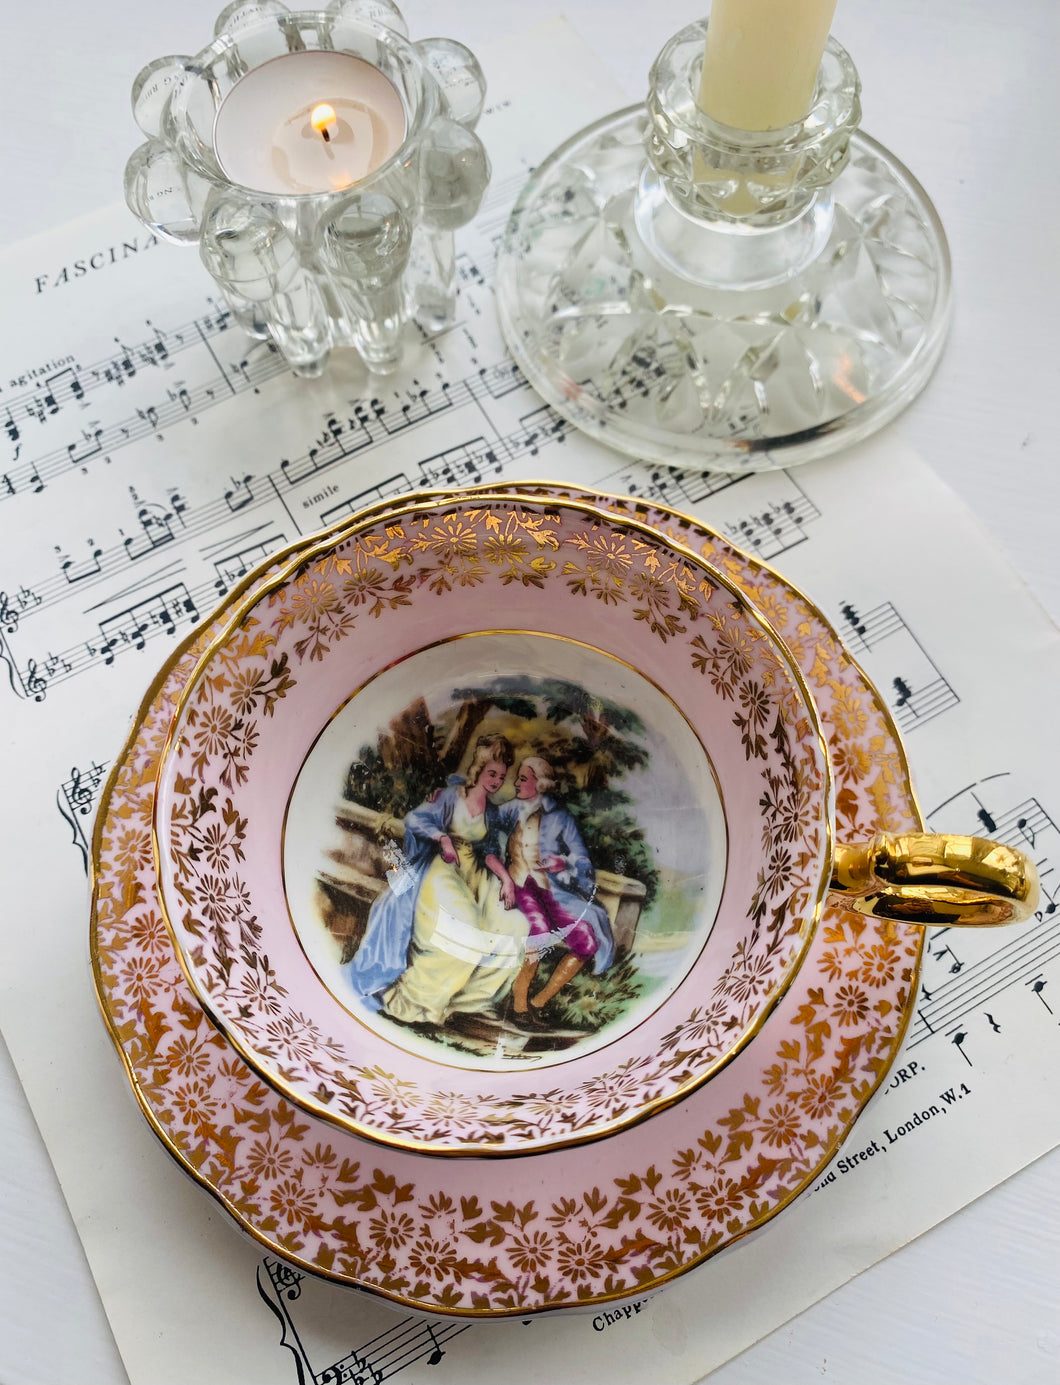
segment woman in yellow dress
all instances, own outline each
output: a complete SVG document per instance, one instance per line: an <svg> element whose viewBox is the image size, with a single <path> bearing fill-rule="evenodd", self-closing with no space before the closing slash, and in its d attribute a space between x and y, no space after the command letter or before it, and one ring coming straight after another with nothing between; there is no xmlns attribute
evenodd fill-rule
<svg viewBox="0 0 1060 1385"><path fill-rule="evenodd" d="M385 932L391 958L407 936L406 966L385 989L375 989L383 1013L404 1024L443 1025L454 1012L494 1014L507 995L523 961L528 922L515 907L514 883L495 851L497 809L490 798L502 787L514 758L511 745L504 736L485 736L477 741L465 782L451 784L406 817L404 889L397 893L389 888L373 907L362 948L366 963Z"/></svg>

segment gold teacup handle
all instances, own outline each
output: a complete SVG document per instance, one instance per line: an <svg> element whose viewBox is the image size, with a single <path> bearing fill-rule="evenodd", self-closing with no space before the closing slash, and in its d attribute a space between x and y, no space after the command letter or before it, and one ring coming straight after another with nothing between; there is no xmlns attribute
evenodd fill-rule
<svg viewBox="0 0 1060 1385"><path fill-rule="evenodd" d="M872 840L837 846L830 890L844 906L864 914L914 925L950 926L955 925L990 926L1023 921L1035 911L1040 893L1036 866L1022 852L993 841L969 836L879 833Z"/></svg>

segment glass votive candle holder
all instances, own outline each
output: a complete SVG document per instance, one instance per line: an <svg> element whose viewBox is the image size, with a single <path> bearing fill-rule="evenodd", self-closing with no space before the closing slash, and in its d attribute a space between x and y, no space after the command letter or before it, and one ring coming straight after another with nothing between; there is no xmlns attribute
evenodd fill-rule
<svg viewBox="0 0 1060 1385"><path fill-rule="evenodd" d="M403 17L391 0L335 0L324 10L292 11L277 0L236 0L217 19L214 40L197 55L160 57L142 70L132 88L134 118L148 139L130 157L125 173L125 197L134 214L160 237L181 244L198 243L202 260L236 318L252 336L270 340L300 376L319 376L335 347L354 347L374 373L389 373L401 362L406 325L411 319L432 336L453 322L457 292L453 233L475 216L489 180L489 159L474 130L484 102L485 80L475 56L461 44L441 37L410 43Z"/></svg>

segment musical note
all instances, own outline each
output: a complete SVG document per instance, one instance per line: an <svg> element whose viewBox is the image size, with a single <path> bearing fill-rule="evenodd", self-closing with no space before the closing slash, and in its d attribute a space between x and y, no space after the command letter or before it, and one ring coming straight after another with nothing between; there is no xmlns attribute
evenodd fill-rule
<svg viewBox="0 0 1060 1385"><path fill-rule="evenodd" d="M46 377L44 383L44 392L40 399L43 408L50 416L58 413L63 402L83 400L85 391L78 375L70 365Z"/></svg>
<svg viewBox="0 0 1060 1385"><path fill-rule="evenodd" d="M948 945L938 950L934 950L932 954L936 960L940 960L948 954L953 961L949 968L950 973L955 975L962 970L964 964L956 955Z"/></svg>
<svg viewBox="0 0 1060 1385"><path fill-rule="evenodd" d="M737 523L733 532L736 541L763 559L769 559L789 550L805 540L807 522L819 516L819 510L804 494L797 499L771 503L767 506L753 511Z"/></svg>
<svg viewBox="0 0 1060 1385"><path fill-rule="evenodd" d="M861 620L856 608L851 603L847 602L840 605L840 611L845 621L852 631L861 638L863 645L867 635L867 628Z"/></svg>
<svg viewBox="0 0 1060 1385"><path fill-rule="evenodd" d="M887 601L863 614L852 601L843 601L839 607L844 634L853 652L863 659L867 671L878 683L891 689L891 701L900 730L908 732L926 723L959 703L959 696L941 673L894 605Z"/></svg>
<svg viewBox="0 0 1060 1385"><path fill-rule="evenodd" d="M963 1044L967 1037L967 1033L959 1028L949 1036L951 1041L969 1066L973 1066L972 1062L964 1051Z"/></svg>
<svg viewBox="0 0 1060 1385"><path fill-rule="evenodd" d="M572 427L568 420L559 415L550 406L546 405L520 417L520 430L517 434L516 446L528 451L535 457L544 441L563 441Z"/></svg>
<svg viewBox="0 0 1060 1385"><path fill-rule="evenodd" d="M247 474L240 481L233 477L231 488L225 492L224 499L230 511L235 513L242 509L253 500L253 492L251 488L252 475Z"/></svg>
<svg viewBox="0 0 1060 1385"><path fill-rule="evenodd" d="M1036 835L1033 829L1028 823L1027 817L1020 817L1017 821L1017 827L1027 845L1033 849L1036 843Z"/></svg>
<svg viewBox="0 0 1060 1385"><path fill-rule="evenodd" d="M213 560L213 566L218 576L214 587L220 595L226 594L235 583L286 542L286 536L282 534L271 536L257 544L244 547Z"/></svg>
<svg viewBox="0 0 1060 1385"><path fill-rule="evenodd" d="M165 338L165 334L156 328L152 328L156 334L156 339L154 343L148 344L143 352L142 358L157 364L161 364L168 361L170 353ZM153 327L149 320L147 326Z"/></svg>
<svg viewBox="0 0 1060 1385"><path fill-rule="evenodd" d="M365 428L354 418L349 420L348 427L340 423L336 417L330 416L326 421L324 432L314 442L303 457L293 460L283 460L280 467L281 473L289 486L293 486L371 444L372 438Z"/></svg>
<svg viewBox="0 0 1060 1385"><path fill-rule="evenodd" d="M60 568L66 581L72 584L99 574L101 569L102 548L92 546L92 541L88 540L91 550L89 559L79 564L67 557L61 561Z"/></svg>
<svg viewBox="0 0 1060 1385"><path fill-rule="evenodd" d="M433 1327L428 1324L427 1331L430 1337L433 1347L427 1359L427 1364L432 1366L440 1363L445 1354Z"/></svg>
<svg viewBox="0 0 1060 1385"><path fill-rule="evenodd" d="M82 437L81 441L69 444L66 449L69 461L72 466L80 465L93 456L99 455L102 451L103 428L97 426L92 431L82 430Z"/></svg>
<svg viewBox="0 0 1060 1385"><path fill-rule="evenodd" d="M173 517L172 513L157 505L145 505L140 508L137 517L142 533L124 538L123 544L127 557L134 562L173 541L173 534L171 524Z"/></svg>
<svg viewBox="0 0 1060 1385"><path fill-rule="evenodd" d="M393 436L411 426L421 423L450 409L454 403L449 387L431 390L414 378L411 389L403 391L396 396L396 412L386 408L378 398L371 399L370 406L375 418L383 427L388 435Z"/></svg>
<svg viewBox="0 0 1060 1385"><path fill-rule="evenodd" d="M83 402L88 390L115 384L124 387L136 372L134 361L157 366L167 362L171 352L186 349L200 339L191 335L189 330L194 324L164 333L148 322L148 326L154 335L153 339L130 347L122 347L122 354L115 358L111 355L89 366L68 365L45 377L43 392L35 388L11 402L25 414L44 424L69 401ZM10 427L7 431L13 442L18 440L11 431L18 429L13 415L9 409ZM213 334L216 315L206 317L207 335Z"/></svg>
<svg viewBox="0 0 1060 1385"><path fill-rule="evenodd" d="M907 731L958 704L959 699L950 685L941 677L915 691L901 680L895 680L895 685L900 694L895 703L899 725L903 731Z"/></svg>
<svg viewBox="0 0 1060 1385"><path fill-rule="evenodd" d="M761 559L771 560L808 540L811 523L820 517L820 510L798 483L789 474L777 473L770 486L771 497L765 504L750 502L744 498L754 478L752 473L696 472L686 468L658 466L648 471L624 471L619 474L620 488L633 497L685 509L696 506L709 499L715 502L714 523L735 542Z"/></svg>
<svg viewBox="0 0 1060 1385"><path fill-rule="evenodd" d="M979 822L988 834L996 834L998 830L997 824L986 808L979 804L976 815Z"/></svg>
<svg viewBox="0 0 1060 1385"><path fill-rule="evenodd" d="M27 607L51 609L68 599L75 589L102 583L162 549L191 548L193 539L216 530L235 514L259 502L249 476L218 494L214 500L192 508L180 490L170 488L167 503L137 503L137 524L134 532L118 528L115 544L106 546L90 538L84 540L88 552L82 555L55 547L57 561L54 576L41 577L35 584L40 594L28 589L5 596L3 611L10 627L13 617L19 617L18 633L25 633L23 616L31 614ZM186 553L193 565L201 564L212 548L212 556L244 547L236 533L203 550ZM268 525L261 525L255 543L286 543L286 536ZM196 590L196 599L214 600L214 593L201 584ZM254 564L269 556L264 548L251 554ZM75 673L88 666L80 654L75 663Z"/></svg>
<svg viewBox="0 0 1060 1385"><path fill-rule="evenodd" d="M909 1041L910 1048L928 1040L938 1030L966 1029L975 1013L981 1011L992 1025L998 1025L993 1007L1002 993L1017 985L1024 985L1052 1012L1043 993L1046 983L1043 967L1056 956L1053 892L1048 884L1054 873L1052 862L1060 848L1060 830L1036 798L1021 798L1010 791L1007 773L964 788L927 816L934 830L985 832L1007 846L1027 847L1027 833L1033 834L1044 901L1035 918L1025 925L1016 940L990 943L987 936L974 930L960 930L960 959L946 937L949 929L934 930L927 954L933 967L941 968L922 991Z"/></svg>
<svg viewBox="0 0 1060 1385"><path fill-rule="evenodd" d="M902 618L891 603L885 603L869 612L865 617L859 617L856 609L852 603L846 602L840 607L850 631L857 637L855 644L866 652L871 651L884 641L906 628Z"/></svg>
<svg viewBox="0 0 1060 1385"><path fill-rule="evenodd" d="M119 375L122 383L135 377L137 371L132 359L134 353L132 349L123 345L116 337L115 339L122 353L113 363L113 367Z"/></svg>
<svg viewBox="0 0 1060 1385"><path fill-rule="evenodd" d="M98 653L105 665L112 665L118 652L125 648L142 651L153 626L172 636L178 623L197 623L199 615L196 603L183 582L178 582L126 608L117 614L99 622L99 630L102 640Z"/></svg>
<svg viewBox="0 0 1060 1385"><path fill-rule="evenodd" d="M1045 979L1040 974L1024 984L1031 987L1032 992L1045 1008L1051 1016L1054 1013L1051 1007L1044 997L1043 992L1047 983Z"/></svg>
<svg viewBox="0 0 1060 1385"><path fill-rule="evenodd" d="M505 446L499 443L490 446L483 437L477 437L425 459L419 464L420 484L427 486L450 485L473 485L481 482L484 470L488 465L496 468L498 450ZM494 462L487 461L492 455Z"/></svg>

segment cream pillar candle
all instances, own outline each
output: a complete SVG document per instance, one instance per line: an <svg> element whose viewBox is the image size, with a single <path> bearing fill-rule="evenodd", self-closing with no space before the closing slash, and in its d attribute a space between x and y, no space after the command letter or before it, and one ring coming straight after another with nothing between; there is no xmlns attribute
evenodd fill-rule
<svg viewBox="0 0 1060 1385"><path fill-rule="evenodd" d="M817 75L837 0L712 0L698 102L705 114L724 124L746 130L778 129L801 120L811 105Z"/></svg>

